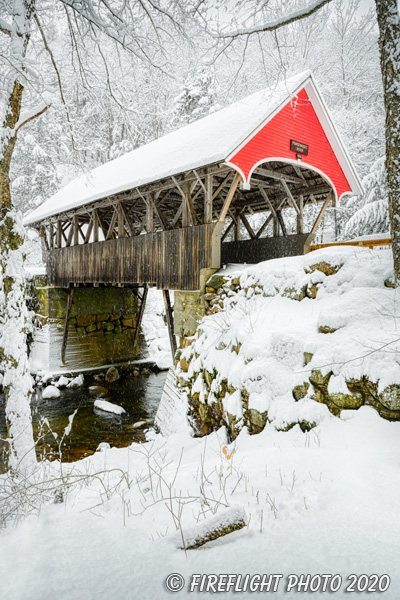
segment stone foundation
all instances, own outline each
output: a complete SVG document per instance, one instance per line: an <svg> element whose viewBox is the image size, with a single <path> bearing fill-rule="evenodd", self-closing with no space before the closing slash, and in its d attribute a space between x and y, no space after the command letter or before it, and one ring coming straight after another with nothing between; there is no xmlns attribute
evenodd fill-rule
<svg viewBox="0 0 400 600"><path fill-rule="evenodd" d="M88 368L111 364L127 362L139 358L144 348L144 340L141 334L134 346L133 342L136 329L139 301L135 293L130 288L106 287L78 287L74 289L69 325L65 364L61 364L61 349L67 303L68 292L64 289L47 286L45 280L41 278L36 281L36 297L35 308L37 329L35 333L31 356L32 369L37 371L41 364L46 365L48 370Z"/></svg>

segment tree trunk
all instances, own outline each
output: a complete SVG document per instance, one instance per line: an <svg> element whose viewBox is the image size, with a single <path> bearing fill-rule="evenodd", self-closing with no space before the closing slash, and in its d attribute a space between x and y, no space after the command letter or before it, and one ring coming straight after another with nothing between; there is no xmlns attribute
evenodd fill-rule
<svg viewBox="0 0 400 600"><path fill-rule="evenodd" d="M10 449L9 466L15 470L32 466L36 461L29 399L32 389L32 379L29 372L27 357L27 332L29 316L25 302L24 252L23 248L24 232L22 225L13 207L10 186L10 171L11 161L16 141L16 130L21 111L21 105L24 88L17 75L10 85L10 93L1 124L2 128L0 140L0 370L3 375L3 384L6 406L6 420ZM30 34L30 20L33 13L34 0L23 0L14 4L13 24L9 31L11 55L24 73L24 60Z"/></svg>
<svg viewBox="0 0 400 600"><path fill-rule="evenodd" d="M391 229L395 285L400 287L400 170L399 166L400 146L400 21L397 0L375 0L379 31L379 44L381 69L383 82L386 119L386 164L389 204L389 213Z"/></svg>

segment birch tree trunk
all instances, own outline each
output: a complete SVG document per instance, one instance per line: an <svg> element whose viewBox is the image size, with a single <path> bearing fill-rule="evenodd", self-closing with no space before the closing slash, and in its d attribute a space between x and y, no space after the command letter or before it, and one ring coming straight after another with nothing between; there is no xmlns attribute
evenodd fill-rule
<svg viewBox="0 0 400 600"><path fill-rule="evenodd" d="M32 380L28 369L26 339L27 335L28 313L25 300L24 254L23 249L24 231L12 204L10 184L10 167L16 140L18 121L20 117L23 92L24 70L24 60L30 35L30 22L34 7L34 0L15 0L12 26L8 33L2 33L10 37L11 58L18 67L20 75L11 80L9 96L2 117L0 137L0 369L3 373L3 386L6 404L6 417L8 436L10 447L9 466L15 470L31 466L36 460L31 418L30 399L32 388Z"/></svg>
<svg viewBox="0 0 400 600"><path fill-rule="evenodd" d="M400 21L397 0L375 0L379 31L379 40L380 60L384 91L384 99L386 118L386 165L389 201L389 213L391 228L395 285L400 287L400 143Z"/></svg>

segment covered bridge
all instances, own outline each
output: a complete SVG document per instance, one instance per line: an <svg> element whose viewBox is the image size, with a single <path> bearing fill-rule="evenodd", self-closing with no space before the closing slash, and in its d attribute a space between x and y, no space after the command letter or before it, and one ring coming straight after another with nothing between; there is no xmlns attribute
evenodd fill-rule
<svg viewBox="0 0 400 600"><path fill-rule="evenodd" d="M304 253L316 231L329 204L335 205L343 195L361 193L360 181L310 72L305 72L259 92L101 166L71 182L26 218L24 223L38 229L43 240L49 283L57 287L100 284L145 286L154 285L163 290L198 290L200 286L200 270L206 268L218 268L225 262L257 262L274 257ZM318 207L316 220L304 231L304 212L310 204ZM296 231L288 231L284 213L289 207L296 216ZM241 240L241 228L246 238Z"/></svg>

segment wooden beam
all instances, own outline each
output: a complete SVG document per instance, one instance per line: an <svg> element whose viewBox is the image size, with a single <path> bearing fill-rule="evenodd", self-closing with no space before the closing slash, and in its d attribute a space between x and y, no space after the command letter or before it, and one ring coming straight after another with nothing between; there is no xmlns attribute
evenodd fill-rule
<svg viewBox="0 0 400 600"><path fill-rule="evenodd" d="M274 207L270 200L268 195L265 190L261 187L259 187L259 190L261 194L265 200L272 214L273 218L277 219L277 215Z"/></svg>
<svg viewBox="0 0 400 600"><path fill-rule="evenodd" d="M149 196L146 200L145 198L146 204L146 233L150 233L154 232L154 207L151 196Z"/></svg>
<svg viewBox="0 0 400 600"><path fill-rule="evenodd" d="M186 193L184 192L183 191L182 198L182 227L186 227L190 225L190 219L189 214L190 216L188 201L187 203ZM188 182L186 185L187 189L187 195L190 195L190 191L189 188L190 184Z"/></svg>
<svg viewBox="0 0 400 600"><path fill-rule="evenodd" d="M154 198L152 194L149 194L148 197L159 220L162 228L165 230L169 230L169 225L167 220L160 206L155 203Z"/></svg>
<svg viewBox="0 0 400 600"><path fill-rule="evenodd" d="M117 206L118 224L118 238L126 237L125 236L125 221L124 214L122 208L121 202L118 202Z"/></svg>
<svg viewBox="0 0 400 600"><path fill-rule="evenodd" d="M135 229L132 221L128 211L126 207L122 202L121 205L121 209L123 213L125 222L125 227L129 235L132 237L135 235Z"/></svg>
<svg viewBox="0 0 400 600"><path fill-rule="evenodd" d="M57 221L56 238L56 246L57 248L61 248L62 244L62 224L61 220L58 219Z"/></svg>
<svg viewBox="0 0 400 600"><path fill-rule="evenodd" d="M49 246L52 250L54 247L54 227L52 221L49 225Z"/></svg>
<svg viewBox="0 0 400 600"><path fill-rule="evenodd" d="M67 221L61 228L61 234L63 239L66 245L67 241L67 235L66 237L65 232L69 226L69 224Z"/></svg>
<svg viewBox="0 0 400 600"><path fill-rule="evenodd" d="M285 237L287 236L287 232L285 224L283 218L282 212L283 211L279 210L277 212L277 219L281 229L283 236Z"/></svg>
<svg viewBox="0 0 400 600"><path fill-rule="evenodd" d="M98 243L99 239L99 234L98 236L99 228L99 219L98 210L94 208L92 216L93 220L93 241Z"/></svg>
<svg viewBox="0 0 400 600"><path fill-rule="evenodd" d="M112 239L114 232L114 230L116 223L118 215L118 210L115 206L112 216L107 233L105 240L106 239L107 240Z"/></svg>
<svg viewBox="0 0 400 600"><path fill-rule="evenodd" d="M300 212L299 207L298 207L296 202L286 182L286 181L283 180L282 183L290 203L297 213L298 215Z"/></svg>
<svg viewBox="0 0 400 600"><path fill-rule="evenodd" d="M326 210L331 200L332 196L332 192L330 192L327 197L313 226L310 232L310 234L315 234L320 224Z"/></svg>
<svg viewBox="0 0 400 600"><path fill-rule="evenodd" d="M92 216L89 222L86 234L84 240L84 242L85 244L89 242L91 234L93 229L94 221L94 216L92 213Z"/></svg>
<svg viewBox="0 0 400 600"><path fill-rule="evenodd" d="M212 223L213 198L213 174L206 174L205 186L204 209L204 223Z"/></svg>
<svg viewBox="0 0 400 600"><path fill-rule="evenodd" d="M174 362L176 351L177 350L176 345L176 340L174 332L173 318L169 292L168 290L163 290L163 295L166 313L168 329L170 341L171 350L173 362Z"/></svg>
<svg viewBox="0 0 400 600"><path fill-rule="evenodd" d="M221 211L218 220L219 222L223 222L226 216L227 212L229 208L238 185L241 178L239 174L240 173L236 173L228 193L225 200Z"/></svg>
<svg viewBox="0 0 400 600"><path fill-rule="evenodd" d="M241 219L246 229L249 234L251 239L255 239L256 236L247 219L243 213L240 214L240 219Z"/></svg>
<svg viewBox="0 0 400 600"><path fill-rule="evenodd" d="M121 192L89 203L77 208L61 212L54 216L43 219L40 223L47 226L51 221L55 221L57 218L68 219L72 218L75 214L87 214L88 209L101 208L112 206L118 201L128 202L133 202L149 192L163 192L177 186L169 177L163 180ZM215 175L221 175L228 174L228 178L232 176L232 169L223 163L214 163L213 165L200 169L196 169L197 173L200 177L204 177L207 173ZM192 170L185 174L185 180L191 181L197 180ZM32 224L33 228L36 225Z"/></svg>
<svg viewBox="0 0 400 600"><path fill-rule="evenodd" d="M65 358L66 348L68 337L69 323L72 303L73 299L74 287L70 287L68 292L66 312L65 319L63 337L61 352L61 359L63 364L65 364Z"/></svg>
<svg viewBox="0 0 400 600"><path fill-rule="evenodd" d="M226 186L228 182L232 177L235 173L235 171L230 171L226 176L222 182L218 185L217 189L213 192L212 196L212 200L216 199L216 198L221 190Z"/></svg>
<svg viewBox="0 0 400 600"><path fill-rule="evenodd" d="M148 293L148 289L146 285L143 290L143 292L141 300L138 314L136 324L136 328L134 333L133 342L132 340L133 347L135 347L138 339L142 320L145 308Z"/></svg>
<svg viewBox="0 0 400 600"><path fill-rule="evenodd" d="M263 176L282 181L298 184L301 184L305 182L301 178L284 174L270 169L258 167L256 170L256 173L263 175Z"/></svg>
<svg viewBox="0 0 400 600"><path fill-rule="evenodd" d="M107 236L107 228L106 224L103 219L99 211L98 212L98 218L100 226L101 229L103 234L104 240L106 240Z"/></svg>
<svg viewBox="0 0 400 600"><path fill-rule="evenodd" d="M200 221L195 210L192 200L190 192L190 188L189 183L186 187L186 191L185 198L187 204L188 210L192 220L192 224L195 225L200 224Z"/></svg>
<svg viewBox="0 0 400 600"><path fill-rule="evenodd" d="M194 168L193 173L194 173L197 180L200 185L204 191L206 194L207 192L207 191L206 187L201 179L198 174L196 170Z"/></svg>
<svg viewBox="0 0 400 600"><path fill-rule="evenodd" d="M300 195L299 198L299 208L300 212L297 216L297 233L302 235L303 231L303 217L304 199L302 195Z"/></svg>
<svg viewBox="0 0 400 600"><path fill-rule="evenodd" d="M177 223L182 213L183 209L183 203L182 201L175 215L171 224L171 229L173 229Z"/></svg>
<svg viewBox="0 0 400 600"><path fill-rule="evenodd" d="M72 220L69 225L69 229L68 233L67 244L66 242L67 247L71 246L73 238L74 229Z"/></svg>
<svg viewBox="0 0 400 600"><path fill-rule="evenodd" d="M73 220L72 218L73 238L73 245L75 246L79 244L79 230L78 215L74 215Z"/></svg>
<svg viewBox="0 0 400 600"><path fill-rule="evenodd" d="M259 229L256 234L256 239L259 239L261 235L271 221L274 217L272 213L271 213L264 222L262 226Z"/></svg>
<svg viewBox="0 0 400 600"><path fill-rule="evenodd" d="M181 186L177 179L173 176L171 178L173 181L175 185L179 191L182 197L185 197L185 191ZM183 184L185 183L184 181Z"/></svg>
<svg viewBox="0 0 400 600"><path fill-rule="evenodd" d="M228 213L232 220L232 222L234 226L234 240L239 242L240 238L240 215L243 209L239 210L237 210L235 214L231 208L229 208Z"/></svg>
<svg viewBox="0 0 400 600"><path fill-rule="evenodd" d="M235 222L233 219L223 234L221 238L221 242L223 242L226 237L229 233L232 228L235 224Z"/></svg>

